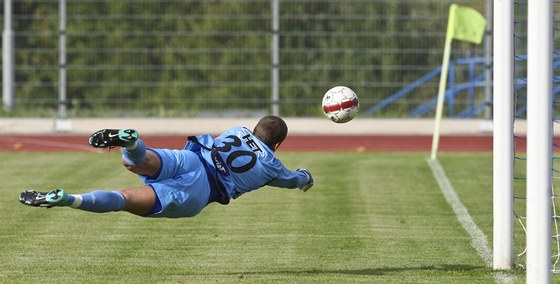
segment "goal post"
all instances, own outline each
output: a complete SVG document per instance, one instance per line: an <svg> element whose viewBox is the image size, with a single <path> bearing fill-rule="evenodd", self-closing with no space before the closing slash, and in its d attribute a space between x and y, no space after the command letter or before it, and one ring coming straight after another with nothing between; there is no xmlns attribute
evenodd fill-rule
<svg viewBox="0 0 560 284"><path fill-rule="evenodd" d="M499 270L513 268L513 181L514 136L513 132L514 102L514 54L513 35L514 31L513 20L513 0L499 0L494 2L494 15L493 19L494 35L493 55L494 53L493 115L493 196L493 268Z"/></svg>
<svg viewBox="0 0 560 284"><path fill-rule="evenodd" d="M552 182L552 64L552 0L542 0L540 1L528 1L528 24L527 28L528 42L527 83L527 283L551 283L551 260Z"/></svg>
<svg viewBox="0 0 560 284"><path fill-rule="evenodd" d="M527 83L526 95L527 105L526 119L527 125L527 144L525 178L525 196L526 222L526 270L528 283L547 283L551 282L552 264L552 238L558 239L558 235L552 236L553 202L553 106L553 0L519 2L515 4L513 0L494 0L494 75L493 98L494 113L493 180L493 222L493 268L498 270L505 269L512 269L514 264L513 222L514 218L514 163L515 159L514 118L517 114L515 96L520 80ZM516 78L516 58L523 59L525 54L515 54L516 45L513 40L517 37L526 40L527 63L526 78ZM526 21L516 19L514 8L516 4L526 10ZM527 26L526 37L518 35L514 23Z"/></svg>

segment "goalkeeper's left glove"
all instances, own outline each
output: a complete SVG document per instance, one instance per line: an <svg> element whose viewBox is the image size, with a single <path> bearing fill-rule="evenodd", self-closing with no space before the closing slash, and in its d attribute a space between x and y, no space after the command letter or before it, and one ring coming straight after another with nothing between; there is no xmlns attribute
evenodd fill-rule
<svg viewBox="0 0 560 284"><path fill-rule="evenodd" d="M313 185L313 178L310 172L306 169L297 169L297 171L303 172L307 177L308 179L306 183L301 187L299 189L305 192L310 189Z"/></svg>

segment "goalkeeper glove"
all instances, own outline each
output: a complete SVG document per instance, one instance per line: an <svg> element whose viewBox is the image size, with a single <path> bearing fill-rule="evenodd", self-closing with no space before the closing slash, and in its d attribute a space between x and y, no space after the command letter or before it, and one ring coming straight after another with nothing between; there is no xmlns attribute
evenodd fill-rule
<svg viewBox="0 0 560 284"><path fill-rule="evenodd" d="M297 169L297 171L299 171L303 173L307 176L308 180L307 180L306 184L305 184L301 187L299 189L305 192L310 189L313 185L313 178L310 172L306 169Z"/></svg>

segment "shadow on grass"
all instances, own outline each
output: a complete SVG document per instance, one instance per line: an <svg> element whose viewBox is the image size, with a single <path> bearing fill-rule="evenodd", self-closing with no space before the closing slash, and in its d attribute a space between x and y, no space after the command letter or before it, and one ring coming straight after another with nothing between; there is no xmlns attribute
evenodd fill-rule
<svg viewBox="0 0 560 284"><path fill-rule="evenodd" d="M429 266L407 267L390 267L366 269L359 269L353 270L349 269L331 270L323 270L319 269L307 270L288 270L249 272L227 273L231 275L247 275L270 274L298 274L302 275L309 274L331 274L354 275L368 275L372 276L377 275L382 275L407 271L451 271L455 272L462 271L487 270L489 269L483 266L459 265L443 265L441 266Z"/></svg>
<svg viewBox="0 0 560 284"><path fill-rule="evenodd" d="M306 273L331 273L338 274L361 275L383 275L389 273L399 272L404 271L463 271L482 270L487 269L482 266L460 265L446 265L442 266L430 266L408 267L389 267L369 269L347 270L311 270Z"/></svg>

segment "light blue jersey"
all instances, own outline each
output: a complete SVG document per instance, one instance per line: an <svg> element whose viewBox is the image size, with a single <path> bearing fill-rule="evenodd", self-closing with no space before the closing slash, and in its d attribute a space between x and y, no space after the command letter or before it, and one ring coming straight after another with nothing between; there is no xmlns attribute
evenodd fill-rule
<svg viewBox="0 0 560 284"><path fill-rule="evenodd" d="M301 170L290 171L276 158L273 151L246 128L237 127L230 129L221 135L215 138L208 134L188 137L189 141L183 150L151 149L159 158L161 162L160 172L154 177L139 176L143 181L153 189L156 195L156 203L147 217L192 217L198 214L211 202L218 202L222 204L228 204L230 200L266 185L287 188L300 188L312 183L311 177Z"/></svg>
<svg viewBox="0 0 560 284"><path fill-rule="evenodd" d="M285 188L298 188L303 186L308 182L309 178L306 174L300 171L292 171L288 169L275 157L274 152L265 144L256 137L249 129L242 127L236 127L228 130L219 136L215 138L208 134L195 137L202 148L201 151L202 156L207 163L213 176L216 180L219 187L223 187L227 193L228 197L234 199L246 193L267 185ZM189 150L189 144L184 148Z"/></svg>

